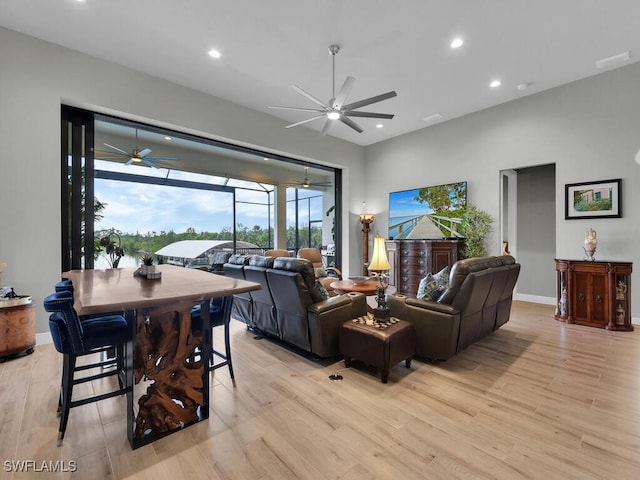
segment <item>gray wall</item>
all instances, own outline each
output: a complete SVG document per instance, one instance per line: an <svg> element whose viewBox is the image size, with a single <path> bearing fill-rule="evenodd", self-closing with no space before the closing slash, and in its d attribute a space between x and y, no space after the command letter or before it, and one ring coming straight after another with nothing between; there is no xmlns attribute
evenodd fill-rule
<svg viewBox="0 0 640 480"><path fill-rule="evenodd" d="M0 28L0 256L9 266L3 277L3 283L14 286L18 293L32 295L37 305L37 332L48 332L47 316L41 306L41 299L51 291L61 272L60 253L61 224L60 217L60 198L61 104L66 104L238 144L343 168L343 217L349 222L343 230L343 268L347 274L351 270L359 273L361 266L359 223L357 219L364 193L364 148L332 137L324 137L307 128L285 129L284 121L199 92L15 32Z"/></svg>
<svg viewBox="0 0 640 480"><path fill-rule="evenodd" d="M286 130L279 119L101 60L0 28L0 175L3 183L0 189L0 260L10 264L3 281L39 301L60 276L60 223L59 200L60 105L64 103L209 137L344 168L344 268L346 275L361 272L362 238L358 216L366 200L366 210L376 215L370 239L377 233L387 237L388 192L467 179L470 202L500 219L500 171L549 164L556 164L555 213L555 257L581 258L584 230L591 227L599 232L597 258L640 262L640 253L631 240L640 237L640 167L632 160L640 145L640 64L634 64L363 148L304 128ZM623 178L623 219L564 220L564 184L611 178ZM496 230L489 242L489 253L499 254L501 239ZM45 313L38 307L37 332L48 332ZM548 273L542 273L535 286L556 282ZM637 285L632 292L634 313L639 307L640 298Z"/></svg>
<svg viewBox="0 0 640 480"><path fill-rule="evenodd" d="M366 165L367 205L376 216L375 233L387 234L388 192L411 188L467 180L469 202L488 212L497 220L501 214L500 203L501 171L550 164L556 165L555 210L547 213L555 221L555 253L549 252L548 262L553 262L553 257L579 259L583 257L582 244L585 229L594 228L598 233L597 258L635 262L636 268L640 265L640 253L634 240L640 237L640 166L632 160L640 146L640 62L591 77L369 146L365 148ZM622 178L623 219L564 220L564 184L607 179ZM518 293L535 295L540 285L556 283L552 270L537 277L536 286L518 285ZM634 282L632 314L637 318L640 305L640 282ZM501 239L497 229L489 243L489 254L500 254ZM528 254L515 245L512 249L519 256Z"/></svg>
<svg viewBox="0 0 640 480"><path fill-rule="evenodd" d="M555 189L555 165L546 165L517 170L517 250L518 260L521 265L521 273L518 283L518 293L525 292L531 296L555 297L555 281L540 281L540 279L553 279L555 274L554 256L556 240L555 217L554 213L556 204Z"/></svg>

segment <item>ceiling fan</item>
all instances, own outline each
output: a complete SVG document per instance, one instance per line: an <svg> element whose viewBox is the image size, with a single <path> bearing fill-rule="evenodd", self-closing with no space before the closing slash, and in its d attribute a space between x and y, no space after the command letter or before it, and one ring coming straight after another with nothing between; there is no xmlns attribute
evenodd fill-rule
<svg viewBox="0 0 640 480"><path fill-rule="evenodd" d="M157 156L148 155L153 152L149 147L141 150L137 147L138 143L138 131L136 128L136 147L129 152L104 142L103 144L114 151L107 151L95 150L96 154L95 158L101 160L128 159L124 165L143 164L153 168L168 168L177 167L176 163L179 159L177 157Z"/></svg>
<svg viewBox="0 0 640 480"><path fill-rule="evenodd" d="M359 133L363 132L362 128L355 123L350 117L376 118L385 119L392 119L395 115L381 113L356 111L356 109L382 101L397 96L396 92L392 91L358 101L347 104L344 103L355 81L355 78L347 76L340 90L336 96L335 91L335 57L340 49L339 45L334 44L328 47L330 55L332 56L333 72L333 82L332 97L327 103L323 102L296 85L290 85L293 89L319 106L321 108L303 108L280 106L270 106L267 108L299 111L315 113L313 117L285 126L289 128L300 125L321 118L325 118L325 122L321 132L325 136L333 120L339 120Z"/></svg>
<svg viewBox="0 0 640 480"><path fill-rule="evenodd" d="M287 184L284 185L300 188L326 187L328 187L334 184L331 182L313 182L309 180L308 175L308 169L310 168L305 166L305 176L303 181L299 183Z"/></svg>

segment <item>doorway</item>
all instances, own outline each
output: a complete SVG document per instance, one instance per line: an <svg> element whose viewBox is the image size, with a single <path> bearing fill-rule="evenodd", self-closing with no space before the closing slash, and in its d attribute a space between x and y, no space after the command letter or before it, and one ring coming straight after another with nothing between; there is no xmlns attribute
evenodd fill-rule
<svg viewBox="0 0 640 480"><path fill-rule="evenodd" d="M501 171L501 199L500 234L502 242L508 242L508 250L522 266L517 287L516 299L548 304L555 304L555 272L554 265L556 238L556 195L555 164L542 165Z"/></svg>

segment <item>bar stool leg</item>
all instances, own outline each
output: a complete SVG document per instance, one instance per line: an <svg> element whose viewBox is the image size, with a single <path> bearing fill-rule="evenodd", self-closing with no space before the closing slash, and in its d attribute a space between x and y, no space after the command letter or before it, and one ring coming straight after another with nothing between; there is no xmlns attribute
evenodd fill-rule
<svg viewBox="0 0 640 480"><path fill-rule="evenodd" d="M61 388L61 406L60 423L58 437L58 446L62 445L63 440L69 416L71 406L73 387L73 373L75 369L76 361L76 356L72 354L64 354L63 359L62 390Z"/></svg>
<svg viewBox="0 0 640 480"><path fill-rule="evenodd" d="M225 346L226 360L232 382L234 387L236 387L236 383L232 363L231 351L230 338L230 319L227 319L224 326Z"/></svg>

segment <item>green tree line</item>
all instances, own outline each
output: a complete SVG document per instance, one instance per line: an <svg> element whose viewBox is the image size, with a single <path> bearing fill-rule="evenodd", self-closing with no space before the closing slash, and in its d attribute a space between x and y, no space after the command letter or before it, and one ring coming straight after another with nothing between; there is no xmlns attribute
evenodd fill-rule
<svg viewBox="0 0 640 480"><path fill-rule="evenodd" d="M153 253L165 246L178 241L187 240L233 240L233 232L231 227L225 227L219 232L197 232L194 227L189 227L183 233L178 233L172 230L167 231L140 233L127 233L119 231L114 231L119 237L120 246L124 249L125 255L137 256L147 253ZM236 230L236 240L251 243L265 249L273 248L273 229L265 229L257 225L250 227L238 223ZM311 246L320 248L322 240L322 232L320 228L312 227L311 234ZM309 227L301 227L299 231L299 248L308 246ZM287 248L295 249L295 228L290 225L287 229ZM102 251L99 242L101 238L109 234L110 230L95 231L96 256Z"/></svg>

